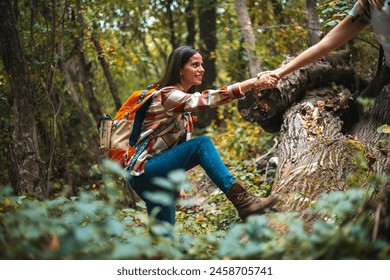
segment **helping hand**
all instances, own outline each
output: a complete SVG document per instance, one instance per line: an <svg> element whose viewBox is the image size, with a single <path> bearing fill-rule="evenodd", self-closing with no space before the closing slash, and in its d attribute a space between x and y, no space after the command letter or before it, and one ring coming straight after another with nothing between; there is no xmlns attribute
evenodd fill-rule
<svg viewBox="0 0 390 280"><path fill-rule="evenodd" d="M280 77L276 72L270 71L265 71L257 74L257 80L255 84L255 88L262 90L263 89L269 89L274 88L277 86L280 79Z"/></svg>

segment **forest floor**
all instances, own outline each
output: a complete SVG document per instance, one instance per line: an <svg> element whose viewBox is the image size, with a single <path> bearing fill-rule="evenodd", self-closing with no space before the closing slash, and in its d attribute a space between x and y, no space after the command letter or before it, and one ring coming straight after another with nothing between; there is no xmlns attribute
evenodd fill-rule
<svg viewBox="0 0 390 280"><path fill-rule="evenodd" d="M207 175L204 170L200 167L195 167L187 172L187 180L191 185L191 189L185 191L186 196L186 200L191 202L191 204L198 205L202 205L207 200L207 196L211 194L215 194L221 192L217 187L211 180ZM178 201L179 208L181 206L180 201Z"/></svg>

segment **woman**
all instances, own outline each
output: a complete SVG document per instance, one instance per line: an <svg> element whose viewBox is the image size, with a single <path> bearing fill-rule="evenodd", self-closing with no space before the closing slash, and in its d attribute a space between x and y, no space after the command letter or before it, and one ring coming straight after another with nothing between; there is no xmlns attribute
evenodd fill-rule
<svg viewBox="0 0 390 280"><path fill-rule="evenodd" d="M296 70L317 60L325 55L341 46L356 36L370 23L371 23L375 36L377 40L383 48L385 60L385 64L381 71L367 89L366 94L373 97L378 94L385 84L390 82L390 0L358 0L347 16L324 37L320 42L304 51L294 59L285 65L274 71L273 74L277 74L280 78Z"/></svg>
<svg viewBox="0 0 390 280"><path fill-rule="evenodd" d="M156 137L152 137L144 150L129 159L129 168L131 176L130 184L141 198L146 202L149 215L155 207L160 207L156 219L175 225L175 202L168 206L154 203L147 198L146 192L161 191L165 192L171 197L172 201L176 200L175 192L164 189L153 183L153 177L166 177L169 172L178 169L188 170L200 164L211 179L226 195L236 208L240 217L244 220L249 215L262 213L276 202L278 196L272 195L266 198L257 198L248 193L241 182L237 181L229 172L222 161L216 149L210 139L204 136L189 140L193 126L190 112L215 107L245 97L244 93L253 88L263 88L274 87L278 79L273 75L267 75L267 80L261 75L257 78L250 79L216 90L208 90L202 93L194 92L194 87L201 84L204 71L202 57L193 47L183 46L176 49L170 54L163 78L154 85L157 91L153 97L142 125L141 134L137 143L141 143L143 139L159 131Z"/></svg>

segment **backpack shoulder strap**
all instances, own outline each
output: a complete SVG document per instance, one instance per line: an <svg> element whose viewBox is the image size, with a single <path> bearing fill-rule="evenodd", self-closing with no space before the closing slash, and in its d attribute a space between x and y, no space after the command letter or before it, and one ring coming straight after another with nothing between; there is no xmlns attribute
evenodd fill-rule
<svg viewBox="0 0 390 280"><path fill-rule="evenodd" d="M142 103L134 116L134 120L132 132L129 138L129 142L130 146L134 146L136 143L141 132L142 125L143 121L145 118L147 109L148 109L151 103L152 99L153 98L149 98L153 95L149 95L148 98L144 99L137 104Z"/></svg>
<svg viewBox="0 0 390 280"><path fill-rule="evenodd" d="M382 69L382 68L384 60L384 50L381 44L380 43L379 49L378 62L376 72L376 76Z"/></svg>

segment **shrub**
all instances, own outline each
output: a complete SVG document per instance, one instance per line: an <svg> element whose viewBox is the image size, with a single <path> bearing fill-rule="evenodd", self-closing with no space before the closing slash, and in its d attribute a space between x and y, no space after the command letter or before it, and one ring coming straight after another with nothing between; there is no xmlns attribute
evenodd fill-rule
<svg viewBox="0 0 390 280"><path fill-rule="evenodd" d="M157 237L172 229L161 224L149 223L143 204L139 203L138 210L123 207L124 194L121 186L115 183L118 179L114 174L117 167L110 163L104 163L103 167L105 174L105 184L98 190L84 190L76 197L66 198L62 197L40 201L33 198L13 195L9 186L0 189L0 249L3 259L219 259L223 258L248 259L389 259L390 244L380 240L372 241L370 237L370 231L373 213L362 208L367 194L361 189L350 189L344 193L339 192L323 195L311 209L316 214L327 218L320 219L313 223L309 232L296 213L270 213L266 215L249 217L245 223L241 223L234 217L232 211L221 211L216 215L198 210L207 226L200 226L199 221L189 219L184 227L188 229L193 225L193 230L183 231L177 230L172 238ZM167 187L181 186L183 175L178 182L177 174L162 183ZM218 202L222 195L215 195L211 199ZM177 228L183 227L183 220L178 219ZM228 206L221 201L222 208ZM282 226L283 232L279 231Z"/></svg>

